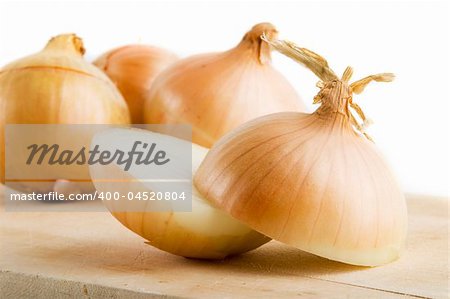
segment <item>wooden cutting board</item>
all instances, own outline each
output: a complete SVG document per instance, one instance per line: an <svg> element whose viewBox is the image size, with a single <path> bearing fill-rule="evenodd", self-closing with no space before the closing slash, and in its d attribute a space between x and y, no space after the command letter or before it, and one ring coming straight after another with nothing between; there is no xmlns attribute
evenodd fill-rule
<svg viewBox="0 0 450 299"><path fill-rule="evenodd" d="M0 298L146 298L151 297L246 298L250 297L263 298L305 297L342 298L398 298L402 297L425 298L449 298L449 216L448 199L423 196L408 196L409 218L409 232L406 252L399 261L377 268L362 268L329 261L273 241L252 252L222 261L211 262L187 259L169 254L144 244L144 239L132 233L116 221L108 212L44 212L26 213L0 212Z"/></svg>

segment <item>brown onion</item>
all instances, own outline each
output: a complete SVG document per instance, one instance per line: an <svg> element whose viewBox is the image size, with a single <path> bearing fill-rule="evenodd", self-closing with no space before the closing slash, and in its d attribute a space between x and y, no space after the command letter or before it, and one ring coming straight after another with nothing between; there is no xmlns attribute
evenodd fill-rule
<svg viewBox="0 0 450 299"><path fill-rule="evenodd" d="M127 45L109 51L97 58L93 63L108 75L111 80L115 83L127 102L130 110L132 124L143 124L143 105L146 98L156 76L171 64L178 60L177 56L169 51L157 47L145 45Z"/></svg>
<svg viewBox="0 0 450 299"><path fill-rule="evenodd" d="M357 104L353 102L353 93L360 93L370 81L387 82L393 80L393 75L386 73L370 76L350 84L352 69L348 67L340 79L329 67L326 60L314 53L290 43L270 39L275 48L311 69L321 80L318 85L320 90L313 103L320 103L320 107L313 113L285 112L262 117L241 126L220 140L210 151L196 173L195 184L201 194L215 205L256 230L272 238L323 257L355 265L376 266L390 262L398 258L404 246L407 228L407 216L405 199L395 177L376 146L368 137L352 113L353 108L365 122L366 118Z"/></svg>
<svg viewBox="0 0 450 299"><path fill-rule="evenodd" d="M266 114L283 111L304 111L305 107L292 86L271 64L271 50L269 45L259 37L263 33L274 37L278 34L274 26L268 23L261 23L253 27L236 47L224 52L197 55L178 61L159 75L153 85L148 98L145 103L144 119L146 123L162 123L166 124L181 123L191 124L193 128L193 142L209 148L222 136L239 125L247 121Z"/></svg>
<svg viewBox="0 0 450 299"><path fill-rule="evenodd" d="M83 59L84 49L82 40L74 34L64 34L52 38L43 50L35 54L22 58L7 65L0 69L0 142L0 179L4 182L5 159L4 146L4 132L6 124L126 124L130 122L128 107L118 90L106 75L97 68ZM68 167L61 175L61 180L72 171ZM88 170L86 166L84 177L88 177Z"/></svg>

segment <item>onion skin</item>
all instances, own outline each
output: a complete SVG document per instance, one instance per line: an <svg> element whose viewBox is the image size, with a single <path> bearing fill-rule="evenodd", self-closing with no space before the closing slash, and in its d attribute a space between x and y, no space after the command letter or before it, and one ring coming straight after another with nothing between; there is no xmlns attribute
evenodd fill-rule
<svg viewBox="0 0 450 299"><path fill-rule="evenodd" d="M407 228L407 214L404 196L392 172L373 142L356 131L349 108L352 104L351 95L353 91L361 91L370 80L389 81L393 79L389 73L368 77L350 85L344 80L334 79L320 82L321 90L314 100L322 105L312 114L296 113L279 113L259 118L241 126L220 140L210 151L197 172L194 181L199 192L213 204L262 233L274 239L326 258L354 265L376 266L391 262L398 258L404 246ZM351 69L343 75L347 81L351 75ZM331 71L321 77L335 77ZM326 60L322 61L318 65L327 68ZM308 59L311 52L304 51Z"/></svg>
<svg viewBox="0 0 450 299"><path fill-rule="evenodd" d="M192 212L155 212L150 205L158 205L157 201L134 202L126 201L102 201L114 217L130 230L148 240L147 244L173 254L185 257L203 259L220 259L252 250L270 241L269 238L251 229L244 224L210 205L197 191L193 185L192 206ZM132 170L126 172L114 165L90 166L90 172L98 192L108 192L120 190L121 194L145 192L152 192L145 184L137 184ZM208 151L208 149L192 144L192 170L194 174ZM142 130L139 140L152 140L158 143L162 135ZM101 132L96 138L96 143L101 145L111 139L103 139ZM123 131L136 134L137 130L119 129ZM111 179L111 183L105 183L105 179ZM174 138L166 136L162 138ZM118 179L121 183L117 184Z"/></svg>
<svg viewBox="0 0 450 299"><path fill-rule="evenodd" d="M202 54L183 59L174 64L159 75L153 85L145 104L144 119L146 123L190 123L193 127L193 142L206 147L210 147L222 136L239 125L254 118L276 112L287 111L305 111L305 107L291 84L271 65L270 46L260 38L262 33L272 36L276 36L277 32L274 26L268 23L262 23L253 27L236 47L226 52Z"/></svg>
<svg viewBox="0 0 450 299"><path fill-rule="evenodd" d="M370 266L383 264L397 259L402 248L406 231L406 207L403 195L393 176L375 146L352 131L341 115L337 115L336 119L324 120L317 115L309 115L297 113L281 113L258 119L243 126L226 137L212 149L197 173L195 183L198 189L208 200L244 223L272 238L326 258L352 264Z"/></svg>
<svg viewBox="0 0 450 299"><path fill-rule="evenodd" d="M52 38L44 49L37 53L18 60L7 65L0 70L0 105L2 109L0 116L0 158L1 182L4 183L5 160L4 145L4 130L6 124L126 124L130 122L128 107L118 90L108 77L97 68L83 59L84 50L81 39L73 34L66 34ZM86 166L86 175L89 170ZM66 178L62 175L61 179Z"/></svg>
<svg viewBox="0 0 450 299"><path fill-rule="evenodd" d="M97 58L93 63L95 65L108 75L109 78L115 83L127 102L130 110L132 124L140 124L144 123L143 116L143 106L146 98L156 76L171 64L178 60L177 56L169 51L157 47L145 45L127 45L109 51Z"/></svg>

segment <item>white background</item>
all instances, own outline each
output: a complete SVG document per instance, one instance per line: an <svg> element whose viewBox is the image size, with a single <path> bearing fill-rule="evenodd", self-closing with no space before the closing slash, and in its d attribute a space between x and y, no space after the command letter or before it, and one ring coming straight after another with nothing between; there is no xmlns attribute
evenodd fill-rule
<svg viewBox="0 0 450 299"><path fill-rule="evenodd" d="M211 51L222 51L234 46L251 26L259 22L268 21L276 25L281 35L326 57L334 70L340 74L348 64L355 68L354 79L380 72L395 72L398 78L392 83L374 83L361 95L355 96L355 100L375 123L369 131L394 168L406 192L448 196L449 182L449 7L445 2L395 2L391 1L383 2L299 2L242 2L106 2L14 2L0 3L0 65L41 49L49 38L60 33L75 32L84 39L87 50L87 58L91 60L104 51L116 46L136 42L152 44L167 48L182 56ZM275 52L273 61L275 66L288 77L306 102L310 104L316 91L315 85L317 78L310 72Z"/></svg>

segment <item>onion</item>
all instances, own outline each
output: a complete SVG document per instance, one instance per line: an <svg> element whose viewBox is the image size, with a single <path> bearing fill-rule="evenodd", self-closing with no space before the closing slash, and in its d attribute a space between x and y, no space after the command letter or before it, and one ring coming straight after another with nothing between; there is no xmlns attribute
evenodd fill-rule
<svg viewBox="0 0 450 299"><path fill-rule="evenodd" d="M111 80L115 83L129 105L132 123L139 124L143 123L143 107L145 99L156 76L163 70L178 59L176 55L164 49L146 45L127 45L109 51L105 53L98 58L93 63L108 75Z"/></svg>
<svg viewBox="0 0 450 299"><path fill-rule="evenodd" d="M57 36L51 39L42 51L18 60L3 67L0 71L0 174L1 181L4 182L5 160L4 144L5 146L4 132L6 124L129 124L129 114L127 105L117 89L107 76L94 66L90 64L83 59L84 50L82 40L74 34L66 34ZM61 179L65 179L65 175L61 173ZM69 168L66 173L71 173ZM86 167L86 175L89 169Z"/></svg>
<svg viewBox="0 0 450 299"><path fill-rule="evenodd" d="M270 46L260 38L262 33L272 36L276 36L277 32L274 26L268 23L262 23L253 27L236 47L225 52L196 55L179 61L161 73L154 82L144 106L144 119L146 123L162 123L166 124L187 123L193 126L193 142L209 148L222 136L239 125L254 118L274 112L287 111L304 111L305 107L294 89L285 78L271 65Z"/></svg>
<svg viewBox="0 0 450 299"><path fill-rule="evenodd" d="M291 43L273 40L272 45L278 50L310 68L322 81L318 83L320 91L313 101L321 106L312 114L290 112L274 114L256 119L238 128L219 141L210 151L197 172L194 181L200 193L215 205L256 230L270 237L314 254L334 260L356 265L375 266L390 262L398 258L404 246L407 228L407 214L404 196L393 174L381 154L352 114L351 108L357 112L362 119L366 119L358 105L352 101L352 94L361 92L370 81L388 82L393 79L393 74L379 74L348 84L353 70L348 67L341 79L329 68L325 59L310 51L298 47Z"/></svg>
<svg viewBox="0 0 450 299"><path fill-rule="evenodd" d="M227 256L242 253L256 248L269 241L269 238L251 229L237 220L210 205L198 192L192 185L192 212L176 212L176 210L157 212L159 201L139 200L103 200L103 202L111 212L114 217L130 230L148 240L148 244L170 253L186 257L208 259L221 259ZM149 165L143 173L137 166L131 167L128 171L124 171L124 166L116 164L108 165L90 165L90 172L96 188L100 192L108 193L117 192L127 197L131 195L137 197L145 192L158 191L156 184L147 180L150 170ZM120 149L126 152L126 146L130 140L137 140L151 144L171 143L171 149L191 147L189 142L173 137L152 132L133 129L110 129L96 134L92 144L98 145L103 149L113 147L112 141L125 147ZM195 172L208 150L196 144L192 144L192 169L187 170L189 176ZM174 175L184 170L175 169L169 172Z"/></svg>

